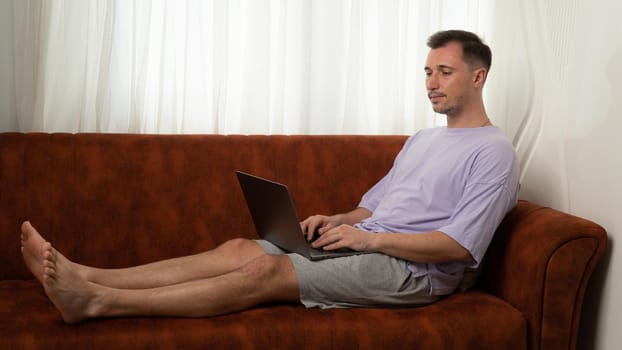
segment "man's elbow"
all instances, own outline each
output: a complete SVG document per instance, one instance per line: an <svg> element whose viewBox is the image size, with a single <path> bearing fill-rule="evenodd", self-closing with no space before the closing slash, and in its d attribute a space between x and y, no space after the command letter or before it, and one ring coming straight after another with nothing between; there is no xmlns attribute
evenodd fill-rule
<svg viewBox="0 0 622 350"><path fill-rule="evenodd" d="M447 257L449 261L462 262L468 263L474 261L474 259L470 252L457 241L445 233L441 232L446 240L445 246L446 248Z"/></svg>
<svg viewBox="0 0 622 350"><path fill-rule="evenodd" d="M455 252L456 261L465 262L465 263L469 263L474 261L474 259L470 252L466 249L464 247L460 246L460 248Z"/></svg>

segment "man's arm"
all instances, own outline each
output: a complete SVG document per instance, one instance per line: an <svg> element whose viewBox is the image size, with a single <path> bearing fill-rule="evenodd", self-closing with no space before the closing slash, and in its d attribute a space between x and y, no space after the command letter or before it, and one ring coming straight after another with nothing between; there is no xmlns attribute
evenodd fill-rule
<svg viewBox="0 0 622 350"><path fill-rule="evenodd" d="M438 263L458 261L470 262L474 260L469 252L452 238L440 231L413 234L393 233L371 233L360 230L348 225L341 225L323 233L321 237L313 243L313 247L329 250L344 248L349 248L354 250L379 252L406 260L425 263Z"/></svg>

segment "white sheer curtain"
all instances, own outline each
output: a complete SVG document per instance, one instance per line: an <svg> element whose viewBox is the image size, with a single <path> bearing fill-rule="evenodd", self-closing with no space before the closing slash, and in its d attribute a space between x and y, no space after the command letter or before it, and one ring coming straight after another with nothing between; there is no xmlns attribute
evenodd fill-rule
<svg viewBox="0 0 622 350"><path fill-rule="evenodd" d="M409 134L421 128L444 123L444 118L435 116L426 100L422 70L428 50L425 43L428 36L439 29L459 28L481 32L488 30L480 1L340 0L137 0L133 1L97 0L12 0L11 5L13 82L9 121L5 127L19 131L82 132L310 134L326 133L383 134L392 133Z"/></svg>

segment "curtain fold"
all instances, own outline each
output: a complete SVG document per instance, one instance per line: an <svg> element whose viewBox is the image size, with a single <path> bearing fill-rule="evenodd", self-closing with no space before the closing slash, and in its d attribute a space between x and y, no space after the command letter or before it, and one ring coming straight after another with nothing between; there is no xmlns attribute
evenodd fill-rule
<svg viewBox="0 0 622 350"><path fill-rule="evenodd" d="M339 0L140 0L130 1L108 0L12 0L13 43L12 47L15 101L16 131L77 132L294 134L409 134L423 127L444 124L444 118L434 114L425 95L423 68L428 49L424 43L430 34L440 29L459 28L481 32L479 1Z"/></svg>

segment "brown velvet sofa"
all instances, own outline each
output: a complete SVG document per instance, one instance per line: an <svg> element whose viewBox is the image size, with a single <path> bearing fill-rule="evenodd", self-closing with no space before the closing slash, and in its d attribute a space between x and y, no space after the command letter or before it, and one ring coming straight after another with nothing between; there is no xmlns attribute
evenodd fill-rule
<svg viewBox="0 0 622 350"><path fill-rule="evenodd" d="M317 310L295 305L266 305L235 314L201 319L147 318L105 319L89 321L76 325L66 325L24 265L19 250L19 226L27 218L61 251L78 262L101 267L120 267L204 251L232 237L257 237L233 171L243 170L288 184L301 218L314 214L346 211L356 206L362 194L385 174L406 138L402 136L234 136L196 135L33 134L0 133L0 348L93 349L149 348L208 349L268 348L345 349L359 348L378 349L575 349L583 296L591 274L604 251L607 239L605 231L595 223L522 200L504 219L487 254L485 266L475 287L445 298L435 304L418 308Z"/></svg>

